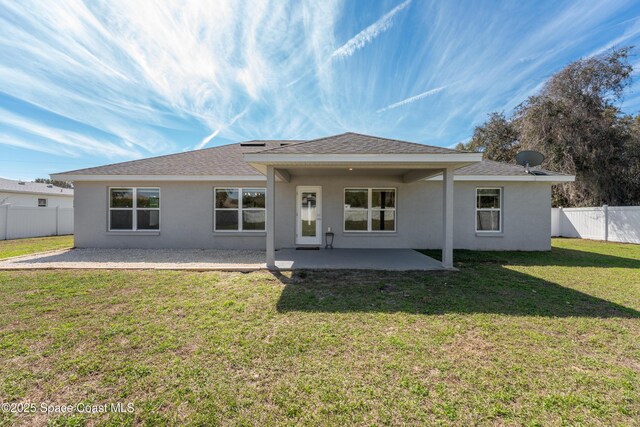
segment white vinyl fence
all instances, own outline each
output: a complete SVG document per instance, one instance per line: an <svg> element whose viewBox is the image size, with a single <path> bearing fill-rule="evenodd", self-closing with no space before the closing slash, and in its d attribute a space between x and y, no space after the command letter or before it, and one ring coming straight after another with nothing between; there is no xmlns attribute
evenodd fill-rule
<svg viewBox="0 0 640 427"><path fill-rule="evenodd" d="M601 207L573 208L553 208L551 216L552 224L551 228L552 236L567 237L573 237L589 239L640 244L640 206L625 207L605 205Z"/></svg>
<svg viewBox="0 0 640 427"><path fill-rule="evenodd" d="M9 204L0 205L0 240L59 235L73 234L73 208L47 207L34 207L16 206Z"/></svg>

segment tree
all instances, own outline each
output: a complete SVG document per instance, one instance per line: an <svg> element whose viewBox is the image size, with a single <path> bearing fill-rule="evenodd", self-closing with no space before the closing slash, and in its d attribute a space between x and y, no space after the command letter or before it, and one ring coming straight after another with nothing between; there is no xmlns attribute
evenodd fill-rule
<svg viewBox="0 0 640 427"><path fill-rule="evenodd" d="M625 89L629 84L632 69L627 60L629 49L616 49L604 55L579 60L570 64L547 81L539 95L532 96L516 110L515 119L518 123L522 147L541 151L546 157L543 167L576 175L576 182L554 187L554 203L573 206L628 203L630 198L630 183L624 180L628 163L625 158L624 151L631 137L629 121L623 117L617 104L621 99Z"/></svg>
<svg viewBox="0 0 640 427"><path fill-rule="evenodd" d="M553 205L571 206L631 204L640 204L640 115L635 117L624 115L619 108L625 89L629 86L632 67L627 61L631 47L612 50L602 55L578 60L571 63L548 80L538 94L530 97L516 109L512 117L508 120L503 113L491 113L486 123L476 128L470 142L460 148L483 152L486 159L513 162L516 152L525 149L537 150L545 155L544 168L576 175L576 182L556 185L553 190Z"/></svg>
<svg viewBox="0 0 640 427"><path fill-rule="evenodd" d="M628 205L640 205L640 114L634 117L626 117L629 122L630 136L626 144L623 152L625 157L622 161L627 165L624 180L629 187L630 195L629 199L627 202Z"/></svg>
<svg viewBox="0 0 640 427"><path fill-rule="evenodd" d="M38 183L42 183L54 185L54 186L62 188L68 188L72 190L73 186L71 182L52 180L47 178L36 178L34 182Z"/></svg>
<svg viewBox="0 0 640 427"><path fill-rule="evenodd" d="M489 114L489 117L486 123L475 128L471 140L466 144L458 144L457 149L468 151L483 152L483 157L486 159L505 162L511 162L517 153L519 145L518 138L518 131L514 123L506 118L503 112L494 112Z"/></svg>

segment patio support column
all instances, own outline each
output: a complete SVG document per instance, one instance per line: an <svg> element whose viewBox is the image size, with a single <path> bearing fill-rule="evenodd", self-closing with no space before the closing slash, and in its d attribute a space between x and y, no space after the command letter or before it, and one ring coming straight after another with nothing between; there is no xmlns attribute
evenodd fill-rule
<svg viewBox="0 0 640 427"><path fill-rule="evenodd" d="M453 236L454 194L454 182L453 178L454 172L454 168L446 168L443 172L443 221L442 228L443 232L442 251L442 265L446 268L453 268Z"/></svg>
<svg viewBox="0 0 640 427"><path fill-rule="evenodd" d="M267 180L266 189L266 262L267 268L271 269L275 268L275 170L274 166L267 166L267 171L266 176Z"/></svg>

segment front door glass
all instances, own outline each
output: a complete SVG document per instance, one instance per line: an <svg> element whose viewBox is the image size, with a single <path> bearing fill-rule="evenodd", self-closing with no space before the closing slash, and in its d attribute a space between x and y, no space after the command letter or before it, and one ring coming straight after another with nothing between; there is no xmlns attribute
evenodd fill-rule
<svg viewBox="0 0 640 427"><path fill-rule="evenodd" d="M314 191L303 191L301 195L300 217L301 223L301 233L303 237L317 237L317 193Z"/></svg>

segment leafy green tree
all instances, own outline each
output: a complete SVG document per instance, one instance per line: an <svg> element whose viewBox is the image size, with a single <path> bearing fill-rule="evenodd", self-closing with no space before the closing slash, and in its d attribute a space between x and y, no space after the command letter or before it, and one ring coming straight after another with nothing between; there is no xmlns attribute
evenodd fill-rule
<svg viewBox="0 0 640 427"><path fill-rule="evenodd" d="M553 205L571 206L640 204L640 115L635 117L624 115L619 108L624 94L631 81L632 68L628 61L630 47L612 50L602 55L581 59L571 63L550 78L539 93L529 98L518 107L511 118L505 117L504 113L491 113L486 123L476 128L469 144L459 144L458 148L483 152L485 158L513 163L517 152L524 149L541 151L545 156L544 168L576 175L576 183L566 183L554 186L553 195Z"/></svg>
<svg viewBox="0 0 640 427"><path fill-rule="evenodd" d="M626 118L629 122L630 136L625 145L623 153L623 163L627 165L623 180L627 183L629 195L627 205L640 205L640 114L633 117L629 116Z"/></svg>
<svg viewBox="0 0 640 427"><path fill-rule="evenodd" d="M459 144L457 148L467 151L483 152L485 159L506 162L512 162L517 152L519 147L517 126L514 123L506 118L503 112L494 112L489 114L488 121L484 124L475 128L472 138L467 144Z"/></svg>
<svg viewBox="0 0 640 427"><path fill-rule="evenodd" d="M570 64L547 81L540 94L531 97L516 110L515 119L518 123L522 146L540 151L546 156L544 167L576 175L576 182L554 187L554 201L559 204L574 206L599 205L605 203L614 205L629 203L631 189L628 182L624 182L627 165L624 152L631 136L628 120L624 118L618 106L622 98L625 88L629 85L632 68L628 61L629 48L615 50L603 55L579 60Z"/></svg>

